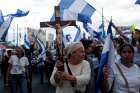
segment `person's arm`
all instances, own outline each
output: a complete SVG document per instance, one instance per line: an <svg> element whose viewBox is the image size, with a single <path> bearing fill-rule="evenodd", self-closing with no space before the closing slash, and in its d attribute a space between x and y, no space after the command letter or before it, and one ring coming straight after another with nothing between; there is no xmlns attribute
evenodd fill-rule
<svg viewBox="0 0 140 93"><path fill-rule="evenodd" d="M106 64L103 68L103 76L104 78L102 82L102 90L106 92L110 91L112 87L113 89L114 86L114 82L115 78L114 73L112 68L109 68L108 64L107 66Z"/></svg>
<svg viewBox="0 0 140 93"><path fill-rule="evenodd" d="M103 87L102 86L104 92L105 90L107 92L109 88L108 78L109 76L109 70L107 65L105 65L103 69L103 76L104 78L102 83Z"/></svg>

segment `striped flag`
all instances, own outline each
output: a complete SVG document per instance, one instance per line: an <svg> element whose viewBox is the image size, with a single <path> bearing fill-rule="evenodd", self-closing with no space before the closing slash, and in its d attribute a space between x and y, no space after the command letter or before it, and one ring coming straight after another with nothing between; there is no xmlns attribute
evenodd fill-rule
<svg viewBox="0 0 140 93"><path fill-rule="evenodd" d="M9 14L5 16L7 16L12 15L10 16L16 17L20 17L27 16L29 12L30 11L23 11L19 9L16 10L18 11L14 14Z"/></svg>
<svg viewBox="0 0 140 93"><path fill-rule="evenodd" d="M0 39L1 41L5 41L8 31L8 30L13 19L13 16L9 16L7 20L2 23L4 24L1 24L0 29Z"/></svg>
<svg viewBox="0 0 140 93"><path fill-rule="evenodd" d="M4 20L3 15L1 9L0 11L0 26L3 24Z"/></svg>
<svg viewBox="0 0 140 93"><path fill-rule="evenodd" d="M61 18L65 20L77 20L83 22L91 22L91 19L90 19L92 15L96 10L94 7L89 4L84 0L61 0L59 4L61 12L61 14L64 14L60 16L62 17ZM69 12L71 12L68 14L72 15L71 18L73 17L73 19L70 19L69 16L64 15L69 13L68 12ZM54 20L54 16L50 19L53 20ZM67 10L67 13L64 12L66 12Z"/></svg>
<svg viewBox="0 0 140 93"><path fill-rule="evenodd" d="M98 32L102 32L101 38L105 39L106 38L106 34L104 30L104 24L102 22L98 29Z"/></svg>
<svg viewBox="0 0 140 93"><path fill-rule="evenodd" d="M30 42L28 37L26 33L24 36L24 46L26 49L30 49L31 47L31 42Z"/></svg>
<svg viewBox="0 0 140 93"><path fill-rule="evenodd" d="M112 27L111 29L112 25L112 19L109 24L107 34L108 32L105 42L105 44L104 44L102 52L101 57L99 68L97 76L96 85L96 93L101 93L101 82L103 79L103 73L102 72L104 65L109 64L107 65L112 65L114 63L115 55L114 56L115 51L112 39Z"/></svg>
<svg viewBox="0 0 140 93"><path fill-rule="evenodd" d="M81 38L81 32L80 27L76 26L77 30L78 29L74 39L74 42L79 42Z"/></svg>
<svg viewBox="0 0 140 93"><path fill-rule="evenodd" d="M38 58L43 58L43 60L46 60L46 51L44 43L39 39L37 37L37 44L39 51L40 55L39 53Z"/></svg>

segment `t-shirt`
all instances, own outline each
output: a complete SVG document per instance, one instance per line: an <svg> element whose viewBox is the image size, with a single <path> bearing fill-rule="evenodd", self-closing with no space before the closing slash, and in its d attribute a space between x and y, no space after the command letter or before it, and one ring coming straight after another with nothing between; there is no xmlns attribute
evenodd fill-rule
<svg viewBox="0 0 140 93"><path fill-rule="evenodd" d="M132 91L130 92L139 93L140 85L140 68L135 64L131 67L129 67L129 68L125 66L119 62L119 64L118 62L119 66L121 69L128 82L129 87L129 91L130 90ZM113 75L115 79L114 84L114 89L113 87L114 93L128 93L128 89L126 87L125 82L117 67L114 65L113 70L114 74ZM112 81L110 76L109 80L109 84L110 86Z"/></svg>
<svg viewBox="0 0 140 93"><path fill-rule="evenodd" d="M11 69L10 74L24 74L25 72L25 66L29 65L29 63L27 57L23 56L25 57L18 58L16 55L12 55L9 60L9 63L12 64L12 68Z"/></svg>

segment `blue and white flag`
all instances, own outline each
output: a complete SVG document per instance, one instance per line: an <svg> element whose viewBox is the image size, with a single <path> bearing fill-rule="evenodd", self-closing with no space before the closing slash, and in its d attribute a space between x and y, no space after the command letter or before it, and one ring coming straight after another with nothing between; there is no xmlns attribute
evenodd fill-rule
<svg viewBox="0 0 140 93"><path fill-rule="evenodd" d="M67 20L65 19L70 20L77 20L83 22L87 22L85 23L90 22L91 22L91 19L90 19L93 14L96 10L94 7L89 4L84 0L61 0L59 4L62 16L61 14L61 18ZM65 14L68 14L68 12L70 12L69 14L71 15L72 15L71 18L73 17L73 19L71 19L67 16ZM53 16L51 20L54 20L54 16ZM65 12L65 11L64 10L68 11L67 10L69 11L66 13Z"/></svg>
<svg viewBox="0 0 140 93"><path fill-rule="evenodd" d="M26 49L30 49L31 47L31 42L30 42L28 37L26 33L24 36L24 46Z"/></svg>
<svg viewBox="0 0 140 93"><path fill-rule="evenodd" d="M81 32L80 27L76 26L77 30L78 29L74 39L73 41L75 42L79 42L81 39Z"/></svg>
<svg viewBox="0 0 140 93"><path fill-rule="evenodd" d="M106 38L106 34L104 28L104 24L102 22L98 29L99 30L97 31L102 33L101 38L104 39Z"/></svg>
<svg viewBox="0 0 140 93"><path fill-rule="evenodd" d="M23 11L19 9L16 10L18 11L14 14L9 14L6 16L12 15L10 16L19 17L27 16L29 12L30 11Z"/></svg>
<svg viewBox="0 0 140 93"><path fill-rule="evenodd" d="M0 27L0 39L1 41L5 41L8 31L8 30L13 19L13 16L9 16L7 20L3 22L3 23Z"/></svg>
<svg viewBox="0 0 140 93"><path fill-rule="evenodd" d="M102 32L93 31L93 38L101 39Z"/></svg>
<svg viewBox="0 0 140 93"><path fill-rule="evenodd" d="M40 54L39 53L38 58L43 58L43 60L46 60L46 50L45 46L43 42L37 38L37 44Z"/></svg>
<svg viewBox="0 0 140 93"><path fill-rule="evenodd" d="M140 0L138 0L134 3L136 4L140 4Z"/></svg>
<svg viewBox="0 0 140 93"><path fill-rule="evenodd" d="M114 56L115 51L112 39L112 27L111 29L112 25L112 20L111 20L108 27L107 35L104 46L103 45L103 50L102 51L100 63L98 72L97 76L96 85L96 93L102 93L100 92L101 88L101 83L103 79L103 73L102 72L104 65L108 65L106 64L111 65L113 64L115 59L115 54Z"/></svg>
<svg viewBox="0 0 140 93"><path fill-rule="evenodd" d="M1 9L0 11L0 26L3 24L4 20L4 19Z"/></svg>

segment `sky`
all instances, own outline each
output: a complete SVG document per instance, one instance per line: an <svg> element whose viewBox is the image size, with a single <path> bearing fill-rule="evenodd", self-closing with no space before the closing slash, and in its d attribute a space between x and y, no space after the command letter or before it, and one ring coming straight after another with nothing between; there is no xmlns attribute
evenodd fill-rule
<svg viewBox="0 0 140 93"><path fill-rule="evenodd" d="M4 15L11 13L15 13L18 8L22 10L28 10L30 11L28 15L24 17L16 18L13 21L10 27L10 30L15 30L10 32L9 33L10 39L11 37L16 37L16 32L17 28L23 32L22 30L25 30L26 27L39 28L39 22L45 21L49 21L53 13L54 9L53 8L61 1L59 0L0 0L0 8ZM140 28L140 9L140 5L135 5L136 0L86 0L87 2L93 6L97 10L92 16L92 24L96 31L98 28L98 27L101 23L101 12L103 7L104 12L104 16L105 18L104 20L106 28L111 17L112 16L113 21L115 25L120 26L128 26L134 24L138 27L136 28ZM13 35L11 35L12 33Z"/></svg>

